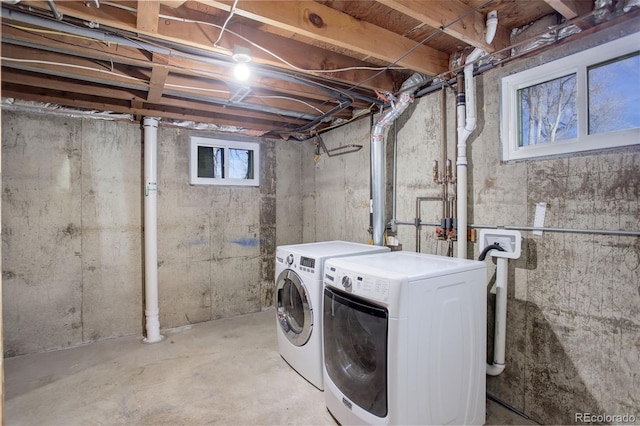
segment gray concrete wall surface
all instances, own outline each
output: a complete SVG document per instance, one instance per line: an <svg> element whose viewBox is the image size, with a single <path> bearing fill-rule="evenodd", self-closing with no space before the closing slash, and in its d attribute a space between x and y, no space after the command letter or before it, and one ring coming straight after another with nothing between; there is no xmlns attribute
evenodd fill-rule
<svg viewBox="0 0 640 426"><path fill-rule="evenodd" d="M72 346L111 337L144 333L142 150L143 132L138 124L2 110L2 159L3 207L2 230L4 333L4 354L10 356ZM274 260L276 241L276 203L277 197L299 207L290 211L293 227L283 226L279 236L283 241L301 240L301 197L293 170L299 167L299 146L284 151L272 140L261 140L261 187L217 187L193 186L188 183L188 135L216 136L207 132L161 127L158 131L158 245L160 322L162 329L258 311L273 305Z"/></svg>
<svg viewBox="0 0 640 426"><path fill-rule="evenodd" d="M523 251L520 260L509 262L506 368L501 376L487 378L487 391L542 424L571 424L577 422L576 413L620 415L629 414L640 420L640 243L639 237L545 232L540 236L523 230ZM586 36L576 42L566 43L528 59L486 72L477 79L478 128L469 139L469 223L499 226L532 226L536 202L548 202L545 225L551 227L623 230L637 231L640 227L640 146L545 159L507 163L501 162L500 127L500 80L502 76L596 45L639 28L625 24ZM397 220L412 221L416 216L416 197L441 197L442 187L432 182L432 160L442 162L441 93L435 92L415 101L397 121ZM305 180L316 185L314 191L304 185L304 234L306 239L337 239L349 232L347 218L367 218L367 204L348 202L353 191L363 198L368 189L365 178L353 179L354 174L366 176L367 159L363 148L362 158L356 155L324 160L314 169L306 162ZM330 145L344 143L357 135L364 139L370 130L368 120L361 120L323 136ZM455 93L448 88L446 109L448 157L455 163ZM421 228L420 252L446 255L448 243L436 239L433 225ZM421 221L437 223L442 216L441 202L425 201L421 203ZM416 250L416 230L414 226L398 226L398 236L405 250ZM488 306L487 361L492 360L494 295L489 293ZM488 291L495 281L495 261L489 260ZM477 244L469 244L469 257L478 258ZM302 157L310 157L314 147L307 145ZM388 171L393 170L393 156L387 155ZM391 127L387 141L391 145L396 131ZM392 218L387 207L386 221ZM387 183L393 178L389 171ZM388 145L387 154L394 152Z"/></svg>
<svg viewBox="0 0 640 426"><path fill-rule="evenodd" d="M329 156L323 152L317 159L315 155L315 145L310 141L305 143L302 153L302 186L303 226L302 230L304 242L335 240L342 240L363 243L369 243L369 194L370 168L369 119L365 118L334 131L321 135L327 149L329 150L349 145L362 145L360 150L342 155Z"/></svg>

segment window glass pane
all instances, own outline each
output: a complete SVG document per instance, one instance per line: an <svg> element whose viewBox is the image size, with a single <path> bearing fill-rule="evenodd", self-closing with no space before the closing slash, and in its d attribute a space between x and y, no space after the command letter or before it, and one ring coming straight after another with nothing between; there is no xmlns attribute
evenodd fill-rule
<svg viewBox="0 0 640 426"><path fill-rule="evenodd" d="M223 148L204 146L198 146L198 177L205 178L223 178Z"/></svg>
<svg viewBox="0 0 640 426"><path fill-rule="evenodd" d="M577 138L576 75L573 74L518 90L519 124L519 147Z"/></svg>
<svg viewBox="0 0 640 426"><path fill-rule="evenodd" d="M254 150L236 149L231 148L229 151L229 177L232 179L253 179L254 175L254 167L253 163L254 159Z"/></svg>
<svg viewBox="0 0 640 426"><path fill-rule="evenodd" d="M589 134L603 133L636 128L640 128L640 76L640 53L636 53L588 68L588 82Z"/></svg>

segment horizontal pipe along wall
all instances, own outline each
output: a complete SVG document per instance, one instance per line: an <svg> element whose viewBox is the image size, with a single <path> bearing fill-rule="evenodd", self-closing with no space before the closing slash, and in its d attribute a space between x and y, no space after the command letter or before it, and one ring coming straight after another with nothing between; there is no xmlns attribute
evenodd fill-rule
<svg viewBox="0 0 640 426"><path fill-rule="evenodd" d="M509 284L507 318L506 368L500 376L487 378L488 392L543 424L576 423L575 413L636 414L640 401L637 366L640 362L637 345L640 328L640 242L636 235L603 235L595 233L545 232L540 236L524 228L522 257L509 263L508 278ZM532 226L536 203L548 203L545 226L561 229L616 229L636 231L640 228L640 175L637 170L640 159L640 147L523 162L501 163L499 124L500 122L499 85L501 76L601 43L630 29L613 27L502 68L489 70L477 79L478 128L469 139L469 223L509 226ZM439 197L442 189L431 181L430 162L441 157L439 117L440 99L436 93L418 99L398 121L397 217L400 221L413 222L416 197ZM309 184L314 184L314 208L305 208L303 233L321 239L337 239L351 234L344 229L345 218L360 217L364 228L368 218L368 205L344 202L354 189L353 173L362 173L361 184L366 186L366 162L356 156L344 156L337 161L327 159L320 167L308 164L304 172ZM362 120L322 136L328 141L352 140L352 136L366 132L367 123ZM436 240L433 225L422 228L421 251L444 254L447 243ZM455 97L449 90L447 101L449 156L454 157ZM398 226L398 237L405 250L415 250L415 228L410 225ZM439 223L441 206L422 207L422 222ZM487 362L491 360L493 341L493 325L491 321L488 325ZM493 318L494 295L489 294L487 318ZM487 260L490 270L488 279L491 286L495 279L495 264ZM307 145L305 157L311 158L313 148ZM474 256L478 256L477 246L472 245Z"/></svg>

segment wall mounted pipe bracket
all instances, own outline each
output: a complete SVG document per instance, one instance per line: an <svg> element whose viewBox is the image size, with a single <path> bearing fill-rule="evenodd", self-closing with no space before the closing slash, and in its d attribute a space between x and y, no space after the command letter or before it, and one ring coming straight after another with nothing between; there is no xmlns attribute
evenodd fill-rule
<svg viewBox="0 0 640 426"><path fill-rule="evenodd" d="M327 148L323 140L320 135L316 134L316 155L322 155L321 149L327 156L332 157L347 154L359 151L364 145L351 144L345 145L330 149Z"/></svg>

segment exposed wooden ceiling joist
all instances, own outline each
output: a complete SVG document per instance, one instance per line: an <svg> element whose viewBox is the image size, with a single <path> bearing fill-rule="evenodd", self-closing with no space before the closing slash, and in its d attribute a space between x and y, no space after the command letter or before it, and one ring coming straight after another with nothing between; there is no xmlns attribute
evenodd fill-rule
<svg viewBox="0 0 640 426"><path fill-rule="evenodd" d="M572 19L585 14L589 12L593 7L593 1L589 0L544 0L545 2L564 17L567 19Z"/></svg>
<svg viewBox="0 0 640 426"><path fill-rule="evenodd" d="M12 96L75 107L130 113L139 118L145 115L256 129L259 134L283 135L296 131L299 138L363 115L361 110L376 109L384 104L378 92L396 93L403 82L416 71L431 76L447 74L453 59L466 49L477 47L491 53L497 50L508 52L510 33L548 14L574 20L582 29L596 25L584 33L609 24L583 18L593 9L592 0L492 0L315 0L289 1L245 0L116 0L93 2L53 0L64 17L60 22L54 19L47 0L25 0L12 5L2 1L3 96ZM232 77L232 54L235 45L250 49L253 76L249 82L239 83ZM497 10L499 25L492 45L484 42L486 13Z"/></svg>
<svg viewBox="0 0 640 426"><path fill-rule="evenodd" d="M509 33L504 26L498 25L493 43L488 45L485 41L485 16L457 0L423 2L412 0L376 0L389 7L419 20L423 23L435 29L443 27L442 31L472 46L491 52L507 47L509 43Z"/></svg>
<svg viewBox="0 0 640 426"><path fill-rule="evenodd" d="M430 75L437 75L446 71L448 67L448 55L435 49L420 44L387 30L362 21L358 21L350 16L315 2L289 2L286 7L282 7L282 2L266 1L239 1L234 11L235 14L278 28L284 29L314 39L421 72ZM229 5L221 2L209 0L197 0L208 5L227 10Z"/></svg>
<svg viewBox="0 0 640 426"><path fill-rule="evenodd" d="M157 33L160 7L160 3L155 1L151 1L137 0L136 28L142 31L152 33Z"/></svg>

